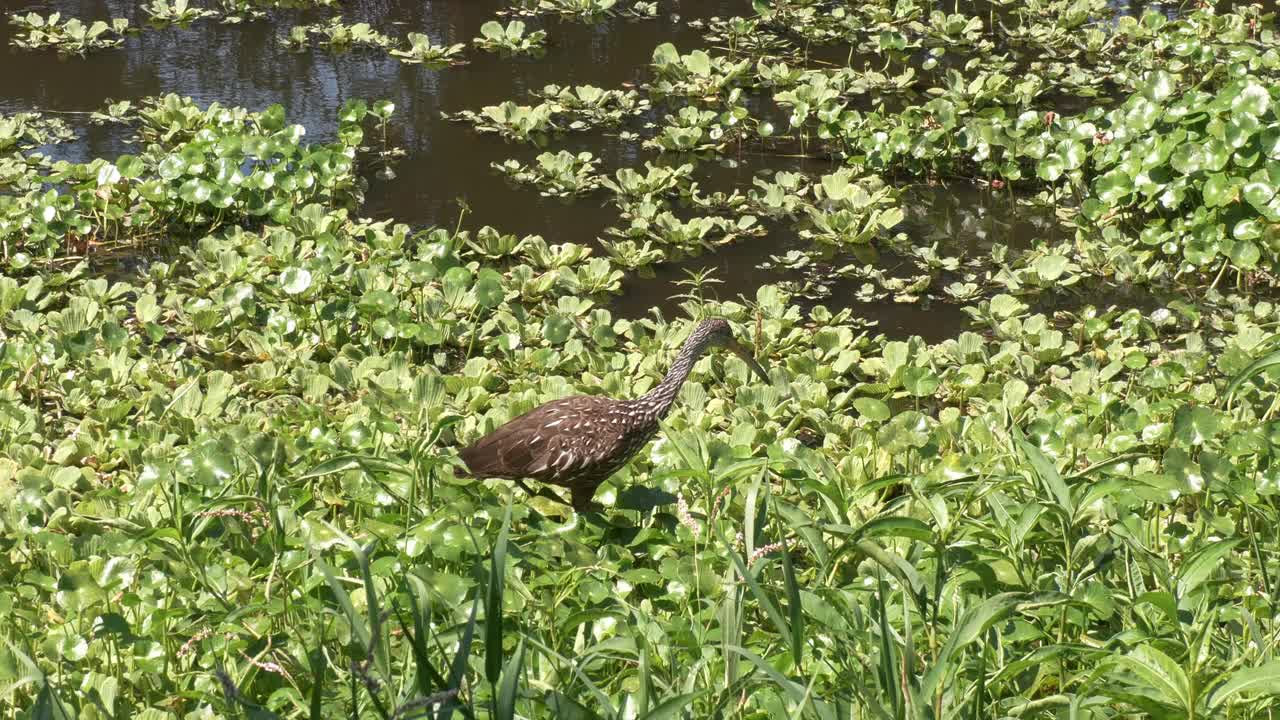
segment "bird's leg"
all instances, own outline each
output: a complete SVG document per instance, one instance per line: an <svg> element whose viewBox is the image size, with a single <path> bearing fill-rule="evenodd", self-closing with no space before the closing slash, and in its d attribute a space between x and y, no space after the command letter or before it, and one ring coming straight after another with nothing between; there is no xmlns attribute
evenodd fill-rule
<svg viewBox="0 0 1280 720"><path fill-rule="evenodd" d="M598 486L594 485L576 486L571 488L571 493L572 505L575 511L579 512L598 511L602 509L600 505L592 502L592 499Z"/></svg>
<svg viewBox="0 0 1280 720"><path fill-rule="evenodd" d="M564 499L543 487L536 491L532 489L521 479L517 478L512 481L532 498L536 496L546 498L558 503L564 504Z"/></svg>

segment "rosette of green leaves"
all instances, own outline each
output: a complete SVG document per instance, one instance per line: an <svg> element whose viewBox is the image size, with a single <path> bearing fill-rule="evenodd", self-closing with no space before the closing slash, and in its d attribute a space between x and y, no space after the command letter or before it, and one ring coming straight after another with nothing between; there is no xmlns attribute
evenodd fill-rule
<svg viewBox="0 0 1280 720"><path fill-rule="evenodd" d="M814 187L815 198L813 204L804 209L809 225L798 232L802 237L826 244L855 246L870 243L874 238L901 222L904 216L902 210L895 205L895 194L876 177L857 178L851 169L842 168L834 173L824 175Z"/></svg>
<svg viewBox="0 0 1280 720"><path fill-rule="evenodd" d="M543 51L547 35L545 30L528 31L525 23L521 20L511 20L504 26L500 22L491 20L481 26L481 36L472 40L475 46L491 52L502 52L515 55L522 54L533 54Z"/></svg>
<svg viewBox="0 0 1280 720"><path fill-rule="evenodd" d="M461 55L465 48L465 44L459 43L448 45L435 45L428 36L422 33L409 33L407 37L409 45L406 49L393 49L389 53L404 63L423 64L435 67L442 67L452 64L459 64L463 62Z"/></svg>
<svg viewBox="0 0 1280 720"><path fill-rule="evenodd" d="M127 19L116 18L109 21L94 21L87 25L77 18L69 18L64 21L60 12L54 12L46 17L35 13L10 15L10 21L22 34L16 34L12 41L16 47L29 49L55 48L58 52L84 55L90 51L121 46L124 41L124 35L130 25Z"/></svg>
<svg viewBox="0 0 1280 720"><path fill-rule="evenodd" d="M508 160L501 163L494 163L492 167L514 182L536 186L542 195L552 197L567 197L587 194L600 186L600 178L595 172L598 162L590 152L583 152L575 154L565 151L555 153L545 152L538 155L533 163L527 165L514 160Z"/></svg>

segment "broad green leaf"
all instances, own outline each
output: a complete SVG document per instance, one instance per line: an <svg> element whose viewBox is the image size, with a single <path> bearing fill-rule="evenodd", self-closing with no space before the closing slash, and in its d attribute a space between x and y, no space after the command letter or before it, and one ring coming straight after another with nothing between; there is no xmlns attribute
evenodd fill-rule
<svg viewBox="0 0 1280 720"><path fill-rule="evenodd" d="M1268 696L1280 695L1280 660L1272 660L1262 665L1238 669L1230 674L1225 682L1212 692L1207 703L1211 709L1216 709L1238 696L1248 694L1258 694Z"/></svg>
<svg viewBox="0 0 1280 720"><path fill-rule="evenodd" d="M957 622L952 632L938 654L933 664L920 680L920 691L923 697L932 697L950 675L958 669L952 665L952 658L959 650L983 635L996 623L1010 616L1017 608L1019 604L1030 598L1024 593L1011 592L997 595L966 611Z"/></svg>
<svg viewBox="0 0 1280 720"><path fill-rule="evenodd" d="M1179 599L1184 598L1197 588L1216 570L1220 569L1224 557L1242 541L1238 538L1214 542L1196 551L1183 563L1178 573L1177 592Z"/></svg>
<svg viewBox="0 0 1280 720"><path fill-rule="evenodd" d="M291 267L286 269L281 273L280 282L282 290L287 294L292 295L296 295L306 291L312 285L312 275L308 270L301 268Z"/></svg>
<svg viewBox="0 0 1280 720"><path fill-rule="evenodd" d="M882 422L891 418L891 411L887 404L880 400L875 398L865 397L859 397L852 402L858 413L869 420Z"/></svg>
<svg viewBox="0 0 1280 720"><path fill-rule="evenodd" d="M1113 657L1111 663L1136 675L1144 684L1143 686L1154 691L1166 702L1188 712L1194 705L1190 681L1179 663L1151 645L1141 645L1125 655Z"/></svg>
<svg viewBox="0 0 1280 720"><path fill-rule="evenodd" d="M1250 80L1232 100L1231 105L1233 112L1240 113L1247 113L1256 117L1261 117L1265 115L1271 104L1271 98L1267 87Z"/></svg>

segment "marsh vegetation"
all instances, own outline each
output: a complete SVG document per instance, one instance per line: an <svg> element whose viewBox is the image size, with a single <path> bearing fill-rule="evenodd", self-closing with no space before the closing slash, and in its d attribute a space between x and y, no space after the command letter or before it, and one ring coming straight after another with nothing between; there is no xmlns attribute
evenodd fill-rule
<svg viewBox="0 0 1280 720"><path fill-rule="evenodd" d="M398 15L373 2L157 1L94 19L59 1L15 14L1 36L13 72L0 80L0 591L0 706L28 718L952 718L1272 718L1280 709L1280 422L1280 48L1269 6L1115 5L1098 0L644 2L605 0L428 3ZM604 512L580 514L504 482L459 478L456 449L542 402L580 392L634 398L655 385L696 320L724 316L771 370L766 384L733 355L700 359L658 438L596 494Z"/></svg>

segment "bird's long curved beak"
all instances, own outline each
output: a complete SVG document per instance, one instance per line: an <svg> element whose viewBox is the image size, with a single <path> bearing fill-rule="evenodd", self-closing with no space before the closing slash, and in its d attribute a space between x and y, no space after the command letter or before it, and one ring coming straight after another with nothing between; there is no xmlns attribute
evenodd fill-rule
<svg viewBox="0 0 1280 720"><path fill-rule="evenodd" d="M767 384L772 382L765 369L756 359L752 354L749 349L734 339L728 343L727 348L732 352L737 355Z"/></svg>

